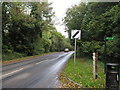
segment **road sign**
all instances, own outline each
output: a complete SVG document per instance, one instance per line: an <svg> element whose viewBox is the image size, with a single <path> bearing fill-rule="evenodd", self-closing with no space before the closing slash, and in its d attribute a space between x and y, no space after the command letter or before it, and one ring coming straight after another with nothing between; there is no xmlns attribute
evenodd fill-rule
<svg viewBox="0 0 120 90"><path fill-rule="evenodd" d="M76 38L81 39L81 30L72 30L71 33L71 39L75 39Z"/></svg>
<svg viewBox="0 0 120 90"><path fill-rule="evenodd" d="M75 66L76 54L76 39L81 39L81 30L72 30L71 33L71 39L75 39L75 43L74 54L74 66Z"/></svg>
<svg viewBox="0 0 120 90"><path fill-rule="evenodd" d="M106 40L113 40L115 38L113 37L106 37Z"/></svg>

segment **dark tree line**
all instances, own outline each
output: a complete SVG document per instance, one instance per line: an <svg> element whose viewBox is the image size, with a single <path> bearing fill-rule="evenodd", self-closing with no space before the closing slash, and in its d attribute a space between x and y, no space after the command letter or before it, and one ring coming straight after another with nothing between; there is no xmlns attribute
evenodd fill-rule
<svg viewBox="0 0 120 90"><path fill-rule="evenodd" d="M77 50L78 48L78 56L89 56L91 57L93 52L95 52L95 51L99 53L99 58L104 61L104 54L105 36L108 37L114 37L114 39L112 40L108 40L107 43L107 61L110 62L120 62L119 58L120 58L120 22L120 3L118 2L91 2L87 3L81 3L72 7L67 9L66 15L63 20L67 27L67 32L69 33L69 37L71 37L71 30L73 30L77 29L82 31L82 39L77 41L78 45ZM71 40L71 44L73 44L74 46L73 40Z"/></svg>
<svg viewBox="0 0 120 90"><path fill-rule="evenodd" d="M25 56L37 55L38 54L56 51L63 51L65 47L71 48L71 46L68 39L64 39L66 38L58 32L57 31L54 25L54 23L52 19L54 16L54 12L52 12L52 9L51 4L44 2L23 3L17 2L11 3L13 2L3 2L2 5L2 33L3 43L2 47L3 53L3 60L8 59L12 59Z"/></svg>

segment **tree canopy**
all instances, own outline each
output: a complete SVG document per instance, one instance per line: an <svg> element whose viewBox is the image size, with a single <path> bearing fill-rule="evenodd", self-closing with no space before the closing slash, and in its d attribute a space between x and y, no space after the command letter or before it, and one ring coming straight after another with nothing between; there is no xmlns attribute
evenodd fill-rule
<svg viewBox="0 0 120 90"><path fill-rule="evenodd" d="M120 25L120 3L118 2L91 2L87 3L81 3L72 7L67 9L66 15L63 20L64 20L64 22L67 27L67 31L69 34L69 39L71 36L71 30L76 30L74 29L81 30L82 32L81 40L78 40L78 54L81 55L85 55L92 56L92 52L96 52L95 51L99 52L99 55L100 59L104 61L104 53L105 37L114 37L114 40L111 40L107 41L107 56L108 62L119 62L120 52L119 47L120 49L120 29L119 31ZM72 45L73 44L73 40L71 40Z"/></svg>
<svg viewBox="0 0 120 90"><path fill-rule="evenodd" d="M56 51L62 51L67 47L71 48L71 46L69 42L61 33L57 32L56 28L55 28L53 20L54 14L54 13L52 10L51 4L50 4L46 2L34 2L30 3L30 2L25 3L17 2L3 2L2 5L2 21L3 21L2 25L3 43L3 47L2 45L3 51L3 60L6 54L13 54L15 57L16 53L19 56L24 55L22 56L30 55L28 56L44 53Z"/></svg>

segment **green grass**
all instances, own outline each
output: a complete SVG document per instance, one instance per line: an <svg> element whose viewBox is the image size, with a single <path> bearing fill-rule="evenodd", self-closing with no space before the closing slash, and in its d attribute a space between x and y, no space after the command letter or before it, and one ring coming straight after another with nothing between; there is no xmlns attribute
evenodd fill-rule
<svg viewBox="0 0 120 90"><path fill-rule="evenodd" d="M77 58L76 61L75 67L74 65L74 61L73 59L69 60L68 65L67 63L65 70L64 68L64 73L67 77L76 82L82 85L82 88L105 88L105 75L103 69L103 64L102 62L98 62L98 79L93 79L93 66L92 62L93 64L92 60L84 58Z"/></svg>

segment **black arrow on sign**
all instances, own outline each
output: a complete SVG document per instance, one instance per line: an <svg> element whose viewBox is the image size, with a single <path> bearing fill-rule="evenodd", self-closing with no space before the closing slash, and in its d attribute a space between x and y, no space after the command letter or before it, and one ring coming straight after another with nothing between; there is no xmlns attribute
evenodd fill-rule
<svg viewBox="0 0 120 90"><path fill-rule="evenodd" d="M78 30L73 36L73 39L79 32Z"/></svg>

